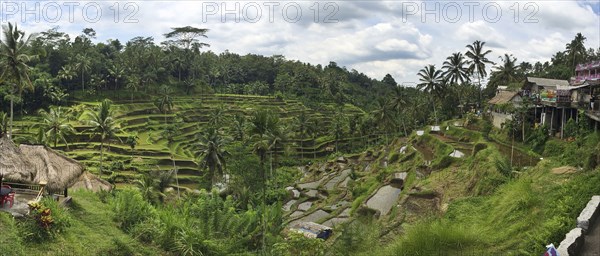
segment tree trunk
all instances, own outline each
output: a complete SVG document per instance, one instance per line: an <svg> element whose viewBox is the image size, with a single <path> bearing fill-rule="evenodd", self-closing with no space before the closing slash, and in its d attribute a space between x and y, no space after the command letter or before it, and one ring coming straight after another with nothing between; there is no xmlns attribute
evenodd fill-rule
<svg viewBox="0 0 600 256"><path fill-rule="evenodd" d="M522 123L522 142L525 142L525 120L526 122L525 117L525 113L523 114Z"/></svg>
<svg viewBox="0 0 600 256"><path fill-rule="evenodd" d="M82 90L85 95L85 88L84 75L84 71L82 68L82 73L81 77L82 81Z"/></svg>
<svg viewBox="0 0 600 256"><path fill-rule="evenodd" d="M175 176L177 188L178 199L180 199L180 189L178 179L178 170L176 166L175 161L173 156L171 156L172 158L172 162L175 173Z"/></svg>
<svg viewBox="0 0 600 256"><path fill-rule="evenodd" d="M14 92L12 96L11 94L10 107L10 121L9 136L8 136L12 141L13 127L13 114L14 108Z"/></svg>
<svg viewBox="0 0 600 256"><path fill-rule="evenodd" d="M431 95L431 100L433 107L434 114L435 124L437 127L438 122L436 110L435 105L435 103L432 96Z"/></svg>
<svg viewBox="0 0 600 256"><path fill-rule="evenodd" d="M103 140L101 139L100 156L100 164L99 171L100 169L99 175L100 180L102 178L103 166Z"/></svg>

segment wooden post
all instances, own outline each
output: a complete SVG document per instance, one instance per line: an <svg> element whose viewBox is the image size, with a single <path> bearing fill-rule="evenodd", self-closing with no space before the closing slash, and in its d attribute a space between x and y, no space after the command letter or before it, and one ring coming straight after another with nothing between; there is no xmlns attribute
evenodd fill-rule
<svg viewBox="0 0 600 256"><path fill-rule="evenodd" d="M554 135L554 131L553 133L554 129L553 124L554 117L554 113L555 109L553 107L552 110L550 125L550 132L553 137Z"/></svg>
<svg viewBox="0 0 600 256"><path fill-rule="evenodd" d="M561 121L561 125L560 138L563 139L564 129L565 119L564 121L565 117L565 110L563 107L562 112Z"/></svg>

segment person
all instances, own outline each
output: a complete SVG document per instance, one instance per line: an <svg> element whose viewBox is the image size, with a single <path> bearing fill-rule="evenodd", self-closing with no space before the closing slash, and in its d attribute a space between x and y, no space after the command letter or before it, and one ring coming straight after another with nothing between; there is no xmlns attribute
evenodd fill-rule
<svg viewBox="0 0 600 256"><path fill-rule="evenodd" d="M592 95L591 99L590 100L590 110L592 110L593 112L594 108L594 104L596 99L595 95Z"/></svg>

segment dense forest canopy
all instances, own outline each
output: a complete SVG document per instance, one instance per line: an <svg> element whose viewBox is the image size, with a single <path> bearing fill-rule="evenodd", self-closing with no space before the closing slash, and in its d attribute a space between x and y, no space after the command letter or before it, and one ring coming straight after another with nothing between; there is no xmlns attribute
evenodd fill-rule
<svg viewBox="0 0 600 256"><path fill-rule="evenodd" d="M295 185L312 170L317 174L343 172L349 161L343 154L352 154L356 162L369 162L358 170L350 170L331 186L347 180L344 190L318 188L319 182L333 175L318 179L313 198L303 194L302 200L344 199L346 210L359 217L373 217L361 205L395 174L395 168L406 170L403 182L423 182L423 187L440 182L426 177L448 168L448 175L468 183L469 188L456 193L483 201L502 183L521 186L517 176L526 171L507 163L489 135L492 129L489 120L477 118L499 86L519 89L528 76L562 79L571 79L578 64L600 60L600 49L585 48L585 37L580 33L548 62L520 62L510 53L498 56L482 41L467 42L463 49L454 49L440 66L429 64L414 72L419 80L415 87L404 87L388 73L380 80L340 66L333 60L324 66L287 59L283 56L241 55L227 51L215 54L203 40L210 36L210 29L187 26L171 28L159 43L152 37L135 37L124 43L115 38L97 43L94 28L87 28L73 39L57 27L38 33L27 33L10 23L4 27L0 47L0 135L9 134L17 142L43 145L68 153L111 184L134 186L115 193L79 194L109 210L111 218L102 221L118 223L119 230L146 244L177 254L200 255L226 255L247 252L278 255L297 255L300 249L323 256L326 249L321 242L291 235L285 240L281 234L286 224L281 204L291 196L286 186ZM345 252L355 244L366 254L373 243L394 229L357 218L332 245L332 253ZM457 117L464 118L468 129L446 126L445 134L431 134L418 138L410 134L431 124L442 125ZM521 116L494 135L507 140L505 129L514 138L520 123L524 128L525 113L513 109L511 114ZM526 131L522 128L522 142L544 144L549 136L540 128ZM479 240L467 230L457 233L483 251L493 242ZM555 238L556 234L543 234L527 238L522 247ZM425 199L436 198L438 192L418 189L406 193ZM458 149L474 153L463 162L452 158ZM413 222L446 232L454 226ZM564 160L573 163L585 157L596 161L596 154L573 153L580 158ZM568 213L560 212L561 220L550 224L564 229ZM394 252L406 249L403 239L388 249ZM331 213L343 214L337 202L326 209ZM51 239L59 234L42 230L40 239ZM466 200L461 204L474 209L479 202ZM12 136L14 122L19 122L18 138ZM568 191L553 189L558 196L569 197ZM564 200L569 209L581 200ZM400 221L385 219L398 228L406 216ZM581 140L592 132L582 128ZM53 208L54 216L69 215ZM420 236L414 229L406 237ZM318 160L331 160L319 167ZM44 207L55 207L50 199ZM535 200L525 206L538 207ZM57 217L57 224L69 222ZM500 216L503 221L513 217ZM327 159L331 155L341 158Z"/></svg>

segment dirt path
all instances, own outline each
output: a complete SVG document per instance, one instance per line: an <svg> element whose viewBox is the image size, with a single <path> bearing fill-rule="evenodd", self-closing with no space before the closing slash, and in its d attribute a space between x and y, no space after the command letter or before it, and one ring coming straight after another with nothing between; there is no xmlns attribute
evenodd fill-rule
<svg viewBox="0 0 600 256"><path fill-rule="evenodd" d="M584 241L585 241L581 254L583 256L600 256L600 217L597 217L595 223L594 221L594 225L590 231L590 233L585 236Z"/></svg>

